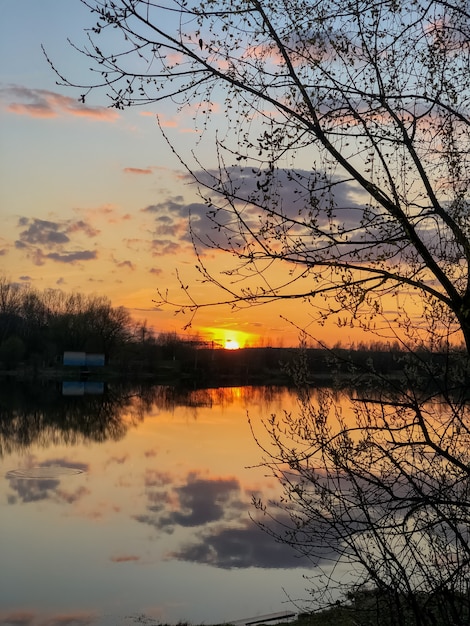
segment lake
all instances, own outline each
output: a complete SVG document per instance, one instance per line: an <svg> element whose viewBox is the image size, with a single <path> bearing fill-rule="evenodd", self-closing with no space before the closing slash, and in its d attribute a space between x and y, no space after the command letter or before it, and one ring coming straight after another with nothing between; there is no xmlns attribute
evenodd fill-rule
<svg viewBox="0 0 470 626"><path fill-rule="evenodd" d="M170 622L217 623L286 610L299 610L308 596L309 580L315 568L258 528L251 518L258 515L252 504L252 495L268 500L279 495L279 485L258 465L263 455L250 430L247 411L259 437L263 439L261 420L272 413L295 408L296 396L286 388L240 387L180 391L164 386L136 388L94 384L65 385L56 382L35 386L3 385L0 390L0 624L35 626L75 626Z"/></svg>

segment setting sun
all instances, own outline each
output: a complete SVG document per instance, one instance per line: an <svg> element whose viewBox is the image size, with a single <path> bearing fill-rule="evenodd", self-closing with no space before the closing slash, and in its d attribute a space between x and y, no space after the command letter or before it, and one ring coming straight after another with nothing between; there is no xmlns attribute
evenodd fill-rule
<svg viewBox="0 0 470 626"><path fill-rule="evenodd" d="M236 350L240 348L239 342L234 339L231 339L229 338L225 340L224 348L228 350Z"/></svg>
<svg viewBox="0 0 470 626"><path fill-rule="evenodd" d="M230 350L237 350L243 348L259 345L259 336L239 330L235 330L228 328L204 327L200 329L205 339L211 341L215 347Z"/></svg>

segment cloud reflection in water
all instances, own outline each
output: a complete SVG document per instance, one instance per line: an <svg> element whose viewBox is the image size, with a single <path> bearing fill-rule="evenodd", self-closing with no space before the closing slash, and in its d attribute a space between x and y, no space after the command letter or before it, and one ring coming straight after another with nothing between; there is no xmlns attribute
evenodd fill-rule
<svg viewBox="0 0 470 626"><path fill-rule="evenodd" d="M290 547L278 542L268 533L264 531L249 517L248 512L252 510L251 499L242 489L238 479L231 477L205 477L196 472L189 472L182 484L168 486L169 476L151 472L147 476L146 486L151 487L147 494L149 504L146 513L134 516L137 521L151 526L160 531L171 534L178 528L193 528L197 529L191 541L185 542L177 549L167 553L166 558L211 565L223 569L256 567L261 568L299 568L308 566L305 560L298 558ZM271 522L273 531L276 522Z"/></svg>

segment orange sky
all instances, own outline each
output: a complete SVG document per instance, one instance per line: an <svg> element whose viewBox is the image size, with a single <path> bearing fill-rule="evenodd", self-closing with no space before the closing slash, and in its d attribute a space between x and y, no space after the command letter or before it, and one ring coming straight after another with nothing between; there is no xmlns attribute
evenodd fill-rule
<svg viewBox="0 0 470 626"><path fill-rule="evenodd" d="M107 295L115 306L125 305L135 319L144 320L158 332L199 333L203 338L228 346L263 345L286 346L298 344L300 328L306 328L313 338L331 345L339 341L346 345L361 338L371 342L376 337L362 334L353 326L339 329L336 319L322 327L315 320L316 311L302 301L279 302L235 311L229 306L207 307L197 314L189 331L183 330L191 315L176 315L172 307L157 307L158 289L177 302L185 299L176 273L199 302L215 302L226 296L202 283L188 231L188 207L192 210L201 233L205 227L204 208L191 180L163 140L156 121L156 113L176 148L183 154L194 137L190 111L179 115L169 102L156 108L113 110L91 96L86 106L77 102L77 94L57 85L56 79L40 50L41 42L71 73L85 62L68 47L66 37L82 38L82 26L89 23L88 12L78 2L65 6L62 0L49 0L44 4L26 3L8 3L0 34L3 56L9 61L0 68L0 120L2 132L0 183L1 192L0 271L9 280L43 289L50 288ZM232 259L211 253L205 258L216 269L227 267ZM213 127L224 128L224 114L215 106L212 116ZM210 155L213 148L209 137L199 145L203 154Z"/></svg>

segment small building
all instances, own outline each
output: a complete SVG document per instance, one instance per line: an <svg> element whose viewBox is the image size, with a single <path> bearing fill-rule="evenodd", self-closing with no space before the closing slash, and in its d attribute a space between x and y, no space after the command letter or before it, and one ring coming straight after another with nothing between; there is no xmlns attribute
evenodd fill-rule
<svg viewBox="0 0 470 626"><path fill-rule="evenodd" d="M63 357L63 366L86 367L101 367L105 365L105 355L101 353L89 353L78 351L65 351Z"/></svg>

